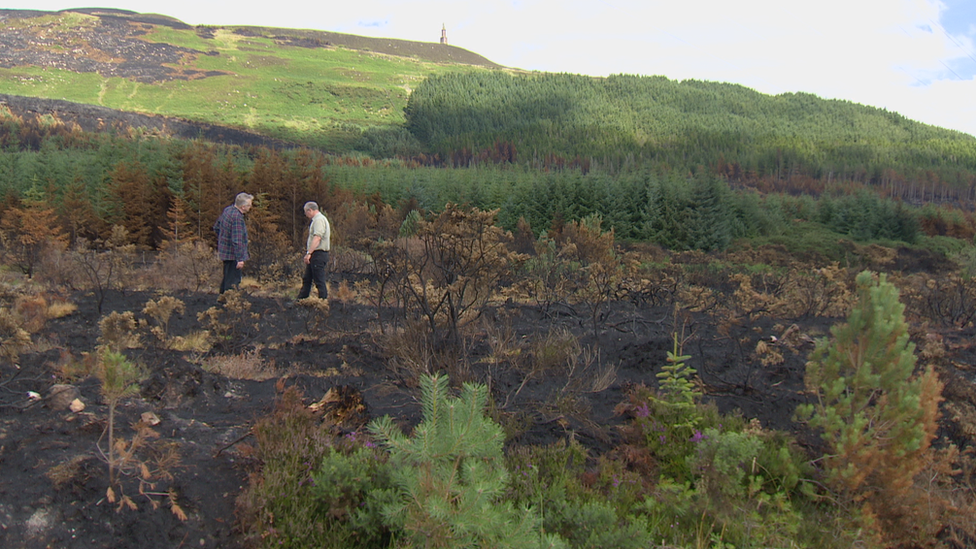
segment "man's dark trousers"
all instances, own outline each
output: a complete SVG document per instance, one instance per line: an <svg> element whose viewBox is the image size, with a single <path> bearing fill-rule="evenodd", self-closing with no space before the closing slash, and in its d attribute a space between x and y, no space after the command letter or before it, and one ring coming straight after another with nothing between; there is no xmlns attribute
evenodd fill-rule
<svg viewBox="0 0 976 549"><path fill-rule="evenodd" d="M220 288L220 293L223 294L224 292L240 285L242 278L242 270L237 268L238 261L234 260L223 260L223 276Z"/></svg>
<svg viewBox="0 0 976 549"><path fill-rule="evenodd" d="M297 299L303 299L309 297L313 282L317 289L319 298L324 299L328 298L325 274L327 265L329 260L329 252L321 250L316 250L311 255L309 263L306 267L303 277L303 285Z"/></svg>

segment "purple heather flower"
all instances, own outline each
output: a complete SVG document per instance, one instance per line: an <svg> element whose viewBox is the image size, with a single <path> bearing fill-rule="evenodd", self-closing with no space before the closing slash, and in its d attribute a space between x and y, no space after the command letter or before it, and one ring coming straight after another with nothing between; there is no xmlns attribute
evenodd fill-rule
<svg viewBox="0 0 976 549"><path fill-rule="evenodd" d="M637 408L636 413L637 417L645 418L649 416L650 412L648 405L645 401Z"/></svg>

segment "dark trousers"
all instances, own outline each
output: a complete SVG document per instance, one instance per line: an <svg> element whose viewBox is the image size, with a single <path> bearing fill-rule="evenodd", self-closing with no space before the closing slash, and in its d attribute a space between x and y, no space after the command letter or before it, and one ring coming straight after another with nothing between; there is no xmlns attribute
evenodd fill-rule
<svg viewBox="0 0 976 549"><path fill-rule="evenodd" d="M220 288L220 294L222 294L226 291L235 287L239 286L242 280L242 270L237 268L237 260L223 260L223 276Z"/></svg>
<svg viewBox="0 0 976 549"><path fill-rule="evenodd" d="M297 299L303 299L309 297L313 282L317 289L319 298L324 299L328 297L326 282L326 268L329 258L329 252L320 250L317 250L312 253L303 275L303 284Z"/></svg>

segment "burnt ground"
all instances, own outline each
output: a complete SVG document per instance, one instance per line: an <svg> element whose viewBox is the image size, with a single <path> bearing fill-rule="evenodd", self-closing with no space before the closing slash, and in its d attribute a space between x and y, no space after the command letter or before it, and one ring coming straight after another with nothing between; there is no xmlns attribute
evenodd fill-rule
<svg viewBox="0 0 976 549"><path fill-rule="evenodd" d="M96 446L106 427L108 409L93 376L73 382L85 409L74 413L49 394L70 364L84 364L84 353L94 350L99 334L95 297L87 293L68 296L79 308L67 317L49 321L32 339L47 342L44 352L23 353L19 370L5 362L0 368L0 544L3 548L240 547L243 541L235 525L235 499L246 485L253 465L245 450L253 424L272 410L277 392L287 385L299 388L310 405L332 388L345 385L362 393L366 419L389 414L407 427L419 421L418 389L410 374L393 366L376 343L376 310L367 305L334 301L324 325L308 326L306 310L276 297L247 296L257 320L242 322L231 340L205 354L161 349L144 332L141 345L126 353L150 372L137 395L123 401L117 412L117 436L130 439L143 412L153 412L160 420L141 455L157 456L174 447L181 459L145 491L157 495L140 495L137 479L123 476L122 485L137 509L122 508L107 501L107 467ZM616 378L606 387L593 390L598 367L568 375L564 368L533 376L516 396L524 375L488 359L491 352L484 343L471 347L469 367L459 370L468 380L490 384L497 417L513 435L508 444L544 444L573 435L596 456L614 447L622 421L613 408L624 400L627 389L636 384L653 385L672 343L673 322L667 309L619 302L608 307L599 328L600 363L616 365ZM785 361L775 366L763 366L753 351L757 342L782 334L783 326L768 320L721 330L705 317L689 317L684 325L690 337L683 350L699 373L704 392L726 412L740 411L746 418L757 418L767 427L791 431L802 441L812 439L790 420L797 403L803 400L803 369L811 338L825 335L832 320L814 319L777 343ZM529 341L558 327L576 333L585 347L594 348L593 330L586 312L567 309L543 316L536 306L510 304L485 312L486 328L510 324L518 340ZM973 373L965 366L976 362L966 334L957 334L944 363L957 365L947 386L947 402L976 404ZM202 369L208 357L256 351L276 375L263 381L230 379ZM215 305L214 293L174 293L187 307L170 321L169 334L184 335L200 329L197 313ZM152 292L126 292L107 295L103 311L134 311L138 319ZM943 434L971 439L948 419ZM187 519L180 521L169 505L170 490ZM28 390L41 394L42 400L28 400Z"/></svg>
<svg viewBox="0 0 976 549"><path fill-rule="evenodd" d="M45 67L84 73L97 73L105 77L121 77L149 83L169 80L214 77L225 73L178 67L183 59L193 59L200 56L220 56L217 50L203 51L143 39L154 27L163 26L181 30L192 30L203 38L212 38L215 32L221 29L246 37L266 37L281 45L308 48L326 48L341 47L390 55L416 58L435 63L456 63L498 68L503 67L477 54L456 46L439 44L439 29L433 28L430 43L384 38L375 38L316 30L245 26L191 26L169 16L103 8L81 8L57 12L34 10L0 9L0 21L6 25L0 37L0 67ZM66 26L37 18L62 15L70 12L81 13L97 18L97 22L84 25Z"/></svg>
<svg viewBox="0 0 976 549"><path fill-rule="evenodd" d="M267 147L275 149L286 149L300 147L295 144L239 129L164 116L143 114L117 110L104 107L60 100L0 94L0 105L14 115L27 120L42 120L46 117L51 117L69 126L76 125L83 130L92 132L113 131L124 133L132 128L183 139L201 138L212 142L245 147Z"/></svg>

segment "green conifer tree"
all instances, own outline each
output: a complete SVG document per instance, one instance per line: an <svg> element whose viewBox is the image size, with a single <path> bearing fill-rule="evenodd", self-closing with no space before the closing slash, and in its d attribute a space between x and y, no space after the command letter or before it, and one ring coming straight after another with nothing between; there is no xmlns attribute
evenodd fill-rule
<svg viewBox="0 0 976 549"><path fill-rule="evenodd" d="M832 338L819 341L807 365L806 379L807 387L817 395L817 403L799 408L797 416L810 418L810 425L821 429L826 451L823 461L828 486L845 502L863 505L862 520L878 533L887 517L873 515L882 508L890 509L907 493L924 462L936 429L942 386L931 367L919 375L913 375L916 359L896 287L882 273L876 281L872 273L864 271L855 279L860 297L845 323L831 329Z"/></svg>
<svg viewBox="0 0 976 549"><path fill-rule="evenodd" d="M513 548L562 547L561 539L540 534L540 522L530 508L517 509L502 499L508 475L502 452L504 437L501 427L483 414L487 399L487 389L484 385L465 384L459 398L448 397L448 377L436 375L421 378L423 420L408 438L387 415L370 424L371 433L389 450L395 488L383 510L384 518L392 529L407 533L412 547L441 548Z"/></svg>
<svg viewBox="0 0 976 549"><path fill-rule="evenodd" d="M691 248L704 251L723 250L728 247L733 238L732 229L733 218L729 210L730 194L727 186L717 178L702 175L698 175L691 183L691 203L686 213L685 225L689 239L688 244Z"/></svg>

